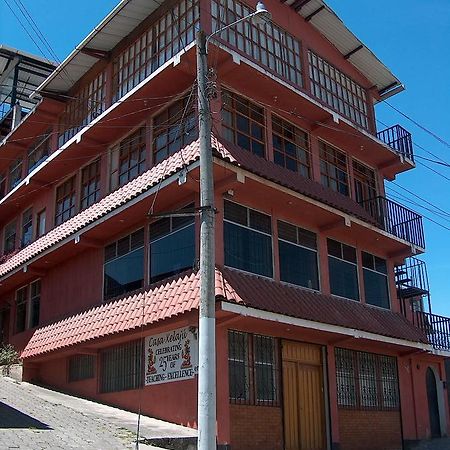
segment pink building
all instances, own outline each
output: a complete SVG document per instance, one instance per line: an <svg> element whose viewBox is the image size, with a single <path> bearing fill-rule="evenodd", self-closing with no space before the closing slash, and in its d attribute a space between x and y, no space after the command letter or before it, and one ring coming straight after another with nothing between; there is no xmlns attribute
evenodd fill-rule
<svg viewBox="0 0 450 450"><path fill-rule="evenodd" d="M450 350L449 320L431 313L424 263L415 257L426 250L421 216L385 197L384 182L415 166L411 135L398 125L377 132L374 104L404 89L400 81L361 43L322 0L298 0L286 3L266 0L273 20L260 26L247 21L216 36L209 44L210 92L212 112L216 215L217 403L217 438L220 449L297 450L389 450L412 449L418 441L448 434L449 419L444 361ZM135 411L141 398L143 413L196 428L199 225L199 149L197 124L195 34L200 28L208 34L254 10L255 2L190 0L158 2L123 0L37 89L42 99L4 138L0 145L0 221L2 258L0 262L0 337L22 351L25 379Z"/></svg>

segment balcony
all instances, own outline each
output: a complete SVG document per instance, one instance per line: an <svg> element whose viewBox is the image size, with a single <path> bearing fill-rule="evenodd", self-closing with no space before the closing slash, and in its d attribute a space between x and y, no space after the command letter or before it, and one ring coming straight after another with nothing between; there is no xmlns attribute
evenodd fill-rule
<svg viewBox="0 0 450 450"><path fill-rule="evenodd" d="M399 125L395 125L391 127L381 131L377 133L377 138L385 143L395 151L399 154L408 159L412 162L414 162L414 156L413 149L412 136L409 132Z"/></svg>
<svg viewBox="0 0 450 450"><path fill-rule="evenodd" d="M418 311L413 314L413 323L425 333L429 342L433 347L434 349L439 350L450 351L450 318L420 311Z"/></svg>
<svg viewBox="0 0 450 450"><path fill-rule="evenodd" d="M425 249L425 243L422 216L415 212L393 201L381 196L378 196L374 198L360 202L361 206L371 215L380 228L388 233L413 245L421 249Z"/></svg>

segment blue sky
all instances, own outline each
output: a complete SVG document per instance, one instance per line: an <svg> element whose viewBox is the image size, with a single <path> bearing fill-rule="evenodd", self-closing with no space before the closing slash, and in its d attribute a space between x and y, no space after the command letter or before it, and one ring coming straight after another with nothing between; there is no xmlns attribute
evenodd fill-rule
<svg viewBox="0 0 450 450"><path fill-rule="evenodd" d="M391 104L446 141L450 143L450 2L446 0L429 0L425 2L417 0L385 0L356 2L352 0L328 0L329 5L337 12L347 25L406 85L406 91L390 99ZM69 53L116 4L117 0L79 0L75 2L56 0L21 0L61 60ZM404 197L399 201L450 228L450 168L437 165L418 158L417 168L407 173L398 176L396 183L414 193L414 195L402 190L399 186L391 185L391 194L400 199L398 192L419 205L409 203ZM424 219L428 252L420 257L426 260L430 279L433 307L434 312L450 316L449 290L450 286L450 231ZM7 7L9 3L20 19L25 23L18 10L19 0L0 0L0 43L38 54L42 54ZM388 125L399 124L412 132L415 143L450 163L450 147L439 142L417 126L384 104L379 104L376 111L378 119ZM419 196L439 207L448 214L440 217L422 208L424 206L434 209L413 195ZM416 155L435 159L416 146ZM444 175L439 175L424 167L423 162Z"/></svg>

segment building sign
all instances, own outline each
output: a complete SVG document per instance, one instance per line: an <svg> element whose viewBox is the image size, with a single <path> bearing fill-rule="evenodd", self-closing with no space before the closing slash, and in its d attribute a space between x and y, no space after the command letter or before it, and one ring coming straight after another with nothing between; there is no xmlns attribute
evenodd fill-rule
<svg viewBox="0 0 450 450"><path fill-rule="evenodd" d="M151 385L183 380L195 378L193 377L198 374L198 333L196 327L187 327L174 330L169 332L145 337L145 385Z"/></svg>

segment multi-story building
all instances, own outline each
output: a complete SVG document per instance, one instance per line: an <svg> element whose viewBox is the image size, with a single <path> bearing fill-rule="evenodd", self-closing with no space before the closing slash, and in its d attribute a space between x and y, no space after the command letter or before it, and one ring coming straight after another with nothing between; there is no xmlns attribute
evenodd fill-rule
<svg viewBox="0 0 450 450"><path fill-rule="evenodd" d="M425 251L422 216L386 198L383 181L415 167L411 135L398 125L377 132L374 104L402 90L402 84L344 24L322 0L266 1L273 19L263 25L245 21L215 36L209 43L210 93L212 113L216 216L217 399L217 439L222 449L401 449L423 439L446 434L449 426L444 360L450 349L448 320L425 311L422 301L428 294L423 263L412 257ZM197 123L195 35L200 28L208 34L252 11L256 2L191 0L163 1L123 0L37 89L43 99L0 144L0 220L2 256L0 268L0 303L2 339L21 349L25 379L178 423L196 427L199 225L199 149Z"/></svg>

